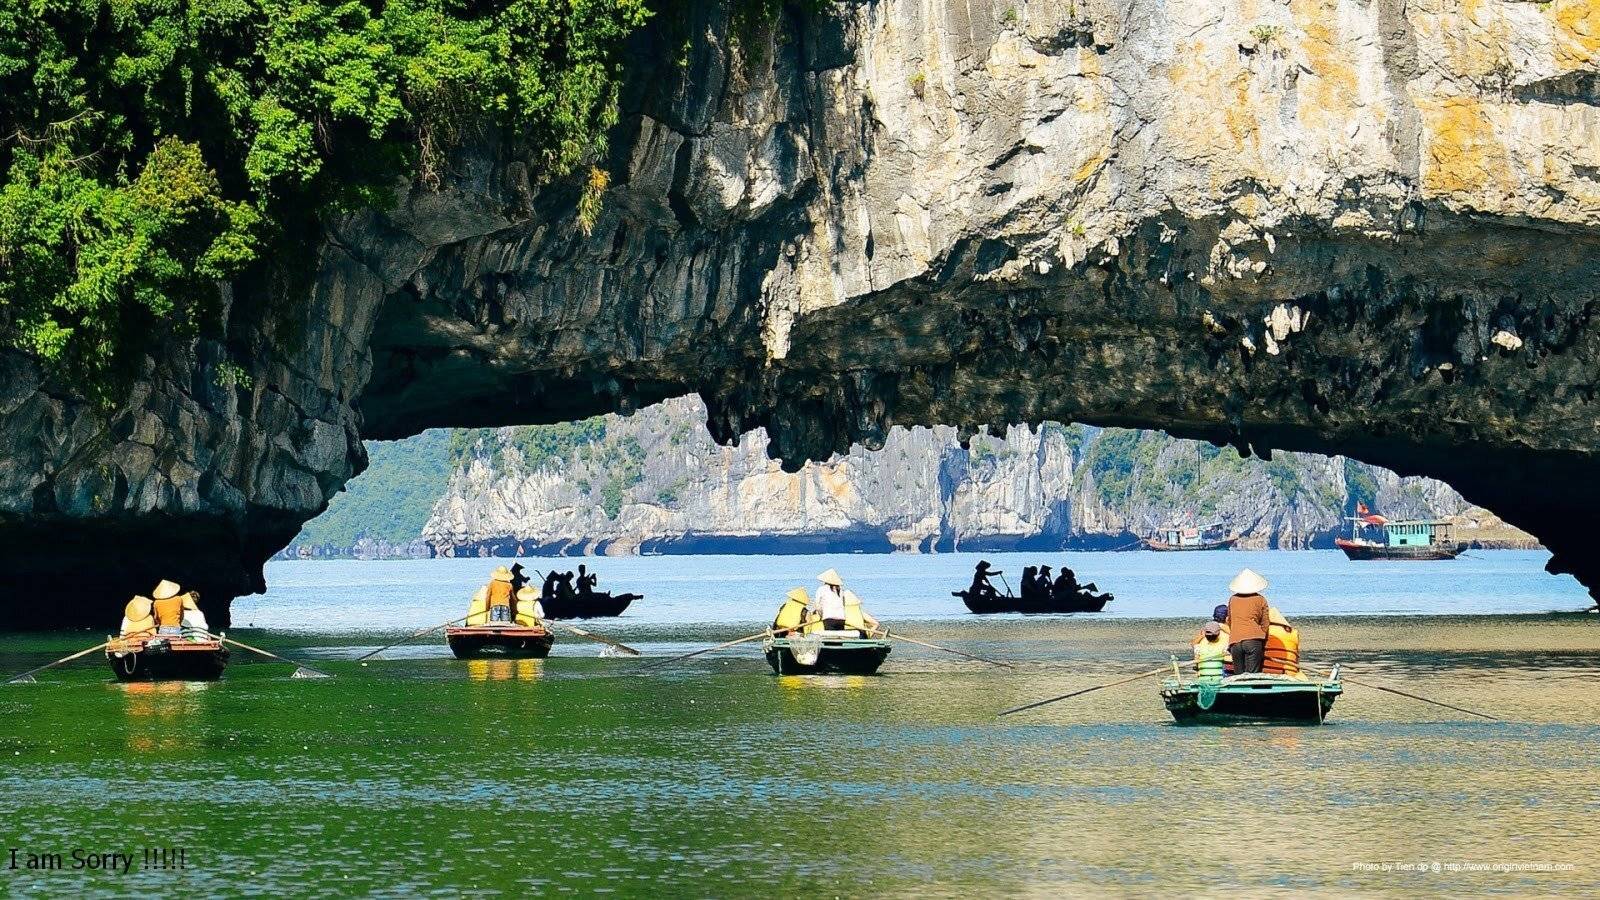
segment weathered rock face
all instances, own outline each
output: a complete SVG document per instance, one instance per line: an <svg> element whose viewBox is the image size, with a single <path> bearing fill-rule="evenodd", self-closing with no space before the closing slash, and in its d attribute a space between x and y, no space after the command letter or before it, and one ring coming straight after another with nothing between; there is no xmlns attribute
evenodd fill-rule
<svg viewBox="0 0 1600 900"><path fill-rule="evenodd" d="M801 552L1131 548L1152 530L1179 522L1217 522L1244 547L1295 549L1331 545L1356 497L1363 497L1394 518L1450 517L1462 513L1467 505L1453 489L1429 479L1402 479L1384 470L1312 454L1280 454L1271 464L1152 432L1091 429L1083 426L1012 427L1001 436L979 435L962 448L952 427L893 429L879 451L859 449L789 473L768 457L766 436L755 431L731 446L716 446L704 432L705 406L696 398L679 398L626 417L607 416L587 437L552 451L546 442L530 462L516 428L484 433L452 478L422 533L426 544L441 555L621 554L663 552ZM1480 531L1463 527L1460 539L1473 541Z"/></svg>
<svg viewBox="0 0 1600 900"><path fill-rule="evenodd" d="M406 192L394 209L335 224L292 311L230 326L229 350L250 362L251 390L212 391L215 348L176 348L110 421L38 384L26 362L7 357L0 430L9 452L0 486L5 570L26 586L65 570L83 574L84 617L101 623L126 593L170 572L225 593L259 587L258 565L362 463L358 434L396 437L425 427L554 421L696 391L707 400L713 434L727 440L760 425L788 463L883 443L890 425L1074 421L1147 427L1248 447L1342 452L1407 473L1432 474L1546 539L1562 565L1599 584L1600 566L1576 544L1597 498L1595 383L1600 289L1600 7L1587 0L1167 0L930 4L888 0L807 17L790 10L770 33L729 41L722 13L709 9L639 37L623 121L612 140L613 191L591 236L574 227L571 184L540 188L516 152L485 138L462 150L441 193Z"/></svg>

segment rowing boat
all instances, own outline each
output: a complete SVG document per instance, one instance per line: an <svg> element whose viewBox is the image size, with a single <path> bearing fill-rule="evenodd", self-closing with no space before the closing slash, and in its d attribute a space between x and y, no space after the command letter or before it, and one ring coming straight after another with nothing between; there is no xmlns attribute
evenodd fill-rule
<svg viewBox="0 0 1600 900"><path fill-rule="evenodd" d="M886 639L862 637L857 630L818 632L801 636L769 636L763 645L764 655L778 675L808 674L875 674L889 655L891 647Z"/></svg>
<svg viewBox="0 0 1600 900"><path fill-rule="evenodd" d="M1007 594L975 594L970 591L952 591L952 596L960 598L971 612L979 614L1008 613L1039 614L1053 614L1102 611L1107 602L1115 598L1110 594L1075 593L1069 596L1053 595L1046 600L1031 601Z"/></svg>
<svg viewBox="0 0 1600 900"><path fill-rule="evenodd" d="M1270 724L1320 725L1324 722L1335 701L1343 692L1336 668L1326 681L1304 680L1285 675L1251 674L1234 676L1219 680L1168 678L1162 683L1160 693L1166 707L1179 725Z"/></svg>
<svg viewBox="0 0 1600 900"><path fill-rule="evenodd" d="M220 678L229 660L229 650L218 640L191 640L177 636L134 636L109 640L105 650L106 657L117 679L122 682L172 680L209 681Z"/></svg>
<svg viewBox="0 0 1600 900"><path fill-rule="evenodd" d="M454 656L459 659L491 657L512 658L547 658L554 641L553 634L545 628L504 623L491 623L482 625L446 627L445 640Z"/></svg>
<svg viewBox="0 0 1600 900"><path fill-rule="evenodd" d="M545 617L555 619L612 617L621 615L634 600L642 599L643 595L630 593L615 594L596 592L586 595L575 593L568 597L555 596L541 602Z"/></svg>

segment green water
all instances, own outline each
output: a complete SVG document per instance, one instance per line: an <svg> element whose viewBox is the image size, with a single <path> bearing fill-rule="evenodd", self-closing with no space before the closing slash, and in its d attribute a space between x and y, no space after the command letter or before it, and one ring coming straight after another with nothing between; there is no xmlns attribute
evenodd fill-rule
<svg viewBox="0 0 1600 900"><path fill-rule="evenodd" d="M1312 620L1302 623L1316 659L1347 662L1359 675L1507 717L1496 724L1351 686L1324 728L1180 728L1170 725L1150 680L997 721L998 709L1149 668L1192 631L1193 622L967 620L908 624L906 633L1020 661L1008 672L901 645L877 678L775 678L749 647L643 677L638 660L604 658L568 639L548 661L455 662L427 643L413 657L362 667L336 659L378 642L372 635L301 637L295 649L336 674L334 680L291 680L288 667L239 660L217 684L116 685L98 660L0 690L0 832L20 852L122 852L136 855L130 874L0 869L0 882L11 895L177 893L302 895L567 892L705 896L1006 895L1088 891L1395 894L1499 891L1515 895L1600 889L1592 845L1599 831L1600 623L1581 617ZM78 636L0 637L0 662L10 672L70 650ZM140 871L143 846L184 848L187 870ZM663 628L628 635L649 653L698 639ZM1452 871L1496 864L1549 867L1550 871ZM271 634L236 634L281 650Z"/></svg>

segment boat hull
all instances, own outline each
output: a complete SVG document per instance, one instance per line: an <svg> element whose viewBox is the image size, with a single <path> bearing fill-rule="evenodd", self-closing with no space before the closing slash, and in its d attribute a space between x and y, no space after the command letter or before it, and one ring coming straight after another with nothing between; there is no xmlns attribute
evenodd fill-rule
<svg viewBox="0 0 1600 900"><path fill-rule="evenodd" d="M191 681L213 681L220 678L227 665L230 654L228 649L218 641L189 642L181 639L165 641L136 640L115 643L106 650L107 659L117 680L124 682L178 680Z"/></svg>
<svg viewBox="0 0 1600 900"><path fill-rule="evenodd" d="M1220 540L1204 542L1194 545L1176 545L1153 539L1144 539L1143 542L1149 550L1161 552L1189 552L1226 550L1231 548L1239 540L1238 536Z"/></svg>
<svg viewBox="0 0 1600 900"><path fill-rule="evenodd" d="M1220 682L1179 681L1168 678L1161 686L1161 696L1164 704L1178 725L1272 724L1293 725L1319 725L1324 722L1343 689L1339 681L1303 681L1278 675L1246 675L1224 679Z"/></svg>
<svg viewBox="0 0 1600 900"><path fill-rule="evenodd" d="M848 674L867 675L876 674L892 649L887 640L869 639L825 639L813 663L803 663L797 658L788 638L768 639L764 647L766 659L777 675L818 674Z"/></svg>
<svg viewBox="0 0 1600 900"><path fill-rule="evenodd" d="M1344 539L1336 539L1335 544L1350 560L1447 560L1456 558L1462 551L1462 547L1458 545L1402 546L1386 546L1355 542Z"/></svg>
<svg viewBox="0 0 1600 900"><path fill-rule="evenodd" d="M446 644L457 659L497 658L547 658L554 641L554 635L542 628L519 626L497 626L488 625L446 628Z"/></svg>
<svg viewBox="0 0 1600 900"><path fill-rule="evenodd" d="M1011 613L1034 614L1059 614L1102 611L1107 602L1115 598L1109 593L1094 597L1079 596L1065 600L1053 599L1047 602L1030 602L1011 595L975 596L966 591L956 591L951 594L960 598L970 611L976 614Z"/></svg>
<svg viewBox="0 0 1600 900"><path fill-rule="evenodd" d="M541 601L546 618L557 619L582 619L602 617L613 617L621 615L634 600L642 599L642 595L629 593L621 594L595 593L586 598L580 595L565 599L553 598L547 601Z"/></svg>

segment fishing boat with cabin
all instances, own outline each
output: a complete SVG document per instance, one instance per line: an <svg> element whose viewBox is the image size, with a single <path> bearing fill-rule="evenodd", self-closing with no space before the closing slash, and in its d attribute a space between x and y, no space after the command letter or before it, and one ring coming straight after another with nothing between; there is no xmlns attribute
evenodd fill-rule
<svg viewBox="0 0 1600 900"><path fill-rule="evenodd" d="M1392 521L1369 510L1365 503L1358 503L1355 515L1347 518L1350 523L1350 536L1335 539L1335 545L1351 560L1446 560L1456 558L1464 548L1455 538L1453 523L1443 520L1422 520Z"/></svg>
<svg viewBox="0 0 1600 900"><path fill-rule="evenodd" d="M1157 530L1154 536L1142 538L1142 542L1148 549L1162 552L1227 550L1240 540L1238 536L1226 536L1223 531L1223 523L1219 521L1200 526L1171 526Z"/></svg>
<svg viewBox="0 0 1600 900"><path fill-rule="evenodd" d="M1164 704L1178 725L1278 724L1287 725L1322 725L1343 690L1337 665L1325 680L1309 680L1288 675L1268 674L1245 674L1220 679L1192 678L1186 681L1174 663L1174 675L1162 681L1160 694Z"/></svg>

